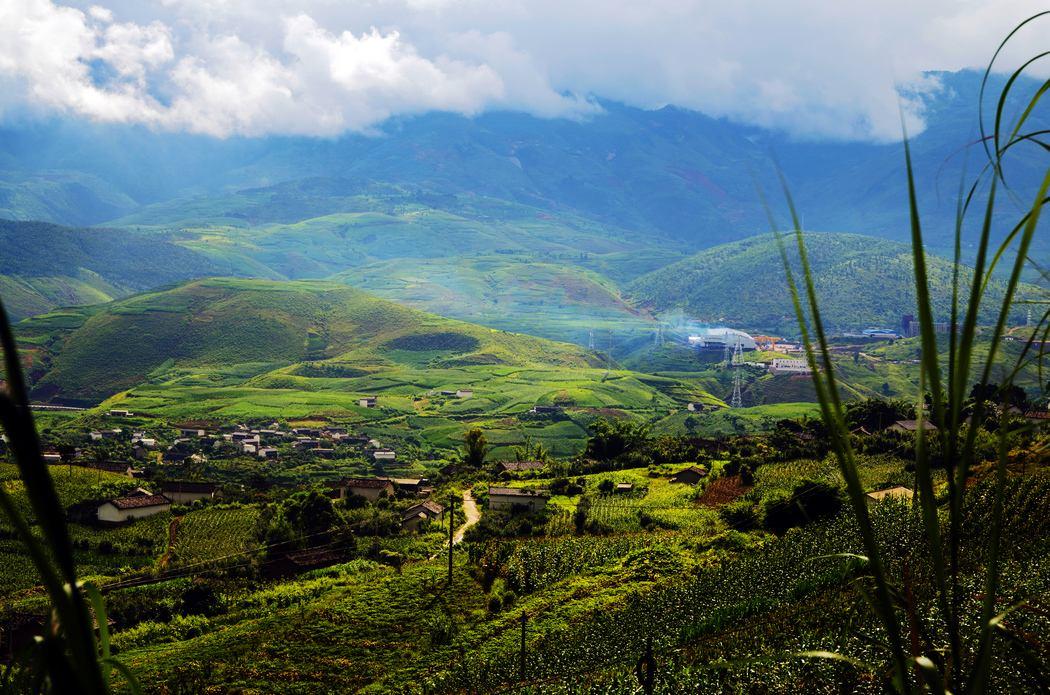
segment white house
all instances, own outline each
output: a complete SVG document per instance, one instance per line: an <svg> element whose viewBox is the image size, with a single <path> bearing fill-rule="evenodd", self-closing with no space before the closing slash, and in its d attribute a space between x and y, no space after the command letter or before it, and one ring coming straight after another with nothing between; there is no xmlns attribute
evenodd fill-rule
<svg viewBox="0 0 1050 695"><path fill-rule="evenodd" d="M473 390L469 389L460 389L455 392L456 397L463 399L467 398L471 398L474 394Z"/></svg>
<svg viewBox="0 0 1050 695"><path fill-rule="evenodd" d="M358 406L366 408L373 408L377 406L377 397L366 397L358 400Z"/></svg>
<svg viewBox="0 0 1050 695"><path fill-rule="evenodd" d="M490 487L488 491L488 507L494 511L525 511L532 513L545 509L549 498L549 493L543 490L516 488Z"/></svg>
<svg viewBox="0 0 1050 695"><path fill-rule="evenodd" d="M373 458L375 460L385 460L392 461L396 460L396 453L394 450L386 449L378 449L372 452Z"/></svg>
<svg viewBox="0 0 1050 695"><path fill-rule="evenodd" d="M788 358L774 358L771 363L769 369L770 373L775 374L798 374L807 375L812 373L807 360Z"/></svg>
<svg viewBox="0 0 1050 695"><path fill-rule="evenodd" d="M97 518L100 522L115 523L122 523L138 518L142 518L169 511L172 503L166 496L157 494L158 495L138 495L113 499L103 503L98 507Z"/></svg>

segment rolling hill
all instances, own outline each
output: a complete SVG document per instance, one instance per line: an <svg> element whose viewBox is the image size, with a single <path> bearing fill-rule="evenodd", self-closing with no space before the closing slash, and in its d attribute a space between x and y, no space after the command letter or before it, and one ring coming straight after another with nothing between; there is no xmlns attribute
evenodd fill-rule
<svg viewBox="0 0 1050 695"><path fill-rule="evenodd" d="M57 306L101 303L160 285L208 274L218 274L221 267L193 251L176 244L165 237L138 234L118 229L74 228L45 223L0 220L0 295L8 312L16 319L47 311Z"/></svg>
<svg viewBox="0 0 1050 695"><path fill-rule="evenodd" d="M798 329L775 237L771 233L708 249L634 280L627 288L627 298L656 313L683 312L693 319L795 335ZM901 314L915 314L914 275L911 249L908 245L861 235L807 232L805 238L824 324L831 330L858 330L872 325L899 326ZM946 321L950 308L952 263L944 258L926 256L935 318ZM993 306L1002 299L1002 284L991 283L982 306ZM792 235L783 237L798 272L797 252ZM1031 286L1023 286L1023 292L1035 292Z"/></svg>
<svg viewBox="0 0 1050 695"><path fill-rule="evenodd" d="M219 278L200 280L102 305L68 309L27 319L16 326L19 340L29 362L34 399L127 408L142 416L168 419L202 418L222 422L271 419L332 419L345 422L391 444L451 451L468 425L483 426L497 451L506 456L526 433L562 456L574 453L586 438L588 423L601 414L649 420L682 409L687 401L720 402L688 378L662 377L606 367L604 359L580 347L443 318L384 300L339 283L312 281L270 281ZM562 414L537 417L528 412L536 405L562 405ZM377 408L360 407L362 396L378 397ZM472 389L470 398L448 397L447 391Z"/></svg>
<svg viewBox="0 0 1050 695"><path fill-rule="evenodd" d="M400 259L368 264L332 277L383 297L438 314L502 329L585 345L589 343L593 330L595 347L606 351L607 330L615 330L619 335L651 332L655 325L651 319L625 302L617 285L604 276L564 260L544 260L504 254L478 257L427 259Z"/></svg>
<svg viewBox="0 0 1050 695"><path fill-rule="evenodd" d="M377 368L406 364L436 368L473 365L588 367L597 360L578 347L488 329L434 316L379 299L341 284L222 279L207 279L135 296L107 305L40 316L19 324L20 334L33 344L48 344L49 366L35 383L36 392L96 400L178 369L228 369L250 365L276 367L294 363L327 364L330 359L346 369Z"/></svg>

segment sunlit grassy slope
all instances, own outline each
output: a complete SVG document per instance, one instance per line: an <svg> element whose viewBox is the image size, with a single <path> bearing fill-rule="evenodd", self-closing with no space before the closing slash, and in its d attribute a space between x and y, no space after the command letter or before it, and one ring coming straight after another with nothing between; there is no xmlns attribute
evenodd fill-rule
<svg viewBox="0 0 1050 695"><path fill-rule="evenodd" d="M588 345L591 332L595 333L595 348L607 350L607 331L614 330L620 335L646 333L656 327L651 318L636 310L624 301L617 286L608 278L569 262L502 255L478 257L429 259L398 259L374 263L341 273L334 278L376 294L435 313L480 324Z"/></svg>
<svg viewBox="0 0 1050 695"><path fill-rule="evenodd" d="M654 312L680 310L698 320L719 321L754 329L798 332L776 242L772 235L761 235L707 250L638 278L626 288L630 299ZM832 330L857 330L873 325L897 328L902 314L915 314L914 278L910 248L903 244L862 235L808 232L805 240L824 322ZM952 262L939 257L927 257L927 267L934 311L938 320L945 321L950 307ZM1002 283L991 283L986 294L985 306L995 306L1002 296ZM797 256L791 239L786 239L790 255ZM1033 291L1028 286L1021 293Z"/></svg>
<svg viewBox="0 0 1050 695"><path fill-rule="evenodd" d="M333 360L341 367L367 368L396 367L433 368L477 365L589 367L598 362L582 348L476 326L422 313L339 284L316 282L277 282L258 280L207 279L122 300L99 309L84 309L30 319L19 327L28 340L52 339L52 361L46 374L38 382L38 389L54 389L64 395L90 398L110 395L149 378L163 378L183 369L245 372L238 365L280 366L305 361Z"/></svg>
<svg viewBox="0 0 1050 695"><path fill-rule="evenodd" d="M468 423L485 427L498 455L509 455L527 433L561 455L571 454L582 444L590 421L602 414L649 420L664 417L694 400L717 402L695 380L607 368L604 359L578 346L474 325L425 313L331 282L206 279L108 304L56 312L23 321L17 328L33 373L35 397L110 403L169 419L203 418L221 422L260 419L333 419L355 423L388 442L446 449L456 448ZM565 405L564 415L534 418L527 413L536 405ZM362 408L357 401L365 394L379 397L379 408ZM471 398L446 397L439 391L473 389Z"/></svg>

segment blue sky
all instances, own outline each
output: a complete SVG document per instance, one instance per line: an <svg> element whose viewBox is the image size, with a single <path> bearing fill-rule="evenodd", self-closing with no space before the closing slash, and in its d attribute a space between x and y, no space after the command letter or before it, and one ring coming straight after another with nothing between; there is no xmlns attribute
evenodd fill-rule
<svg viewBox="0 0 1050 695"><path fill-rule="evenodd" d="M350 131L367 132L391 116L441 110L471 115L490 109L516 109L546 117L587 118L600 111L597 99L609 99L647 108L671 104L807 137L887 141L899 137L901 104L912 132L922 129L921 99L901 101L896 87L903 85L916 95L942 88L923 71L983 67L1001 38L1020 20L1043 8L1027 0L984 2L949 0L857 2L788 2L652 0L637 2L586 0L332 0L117 0L100 4L38 0L0 0L0 113L59 114L96 121L145 124L158 130L202 133L218 137L283 134L328 136ZM1016 56L1041 51L1046 24L1018 36Z"/></svg>

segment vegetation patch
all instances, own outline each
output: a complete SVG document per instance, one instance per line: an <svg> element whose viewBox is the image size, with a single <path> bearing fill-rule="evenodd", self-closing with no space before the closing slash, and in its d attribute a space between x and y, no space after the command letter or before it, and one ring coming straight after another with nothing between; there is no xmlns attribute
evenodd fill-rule
<svg viewBox="0 0 1050 695"><path fill-rule="evenodd" d="M480 341L471 336L460 333L450 332L436 332L432 333L406 335L388 341L385 345L388 349L395 350L416 351L420 352L427 351L470 352L476 350L480 347Z"/></svg>

